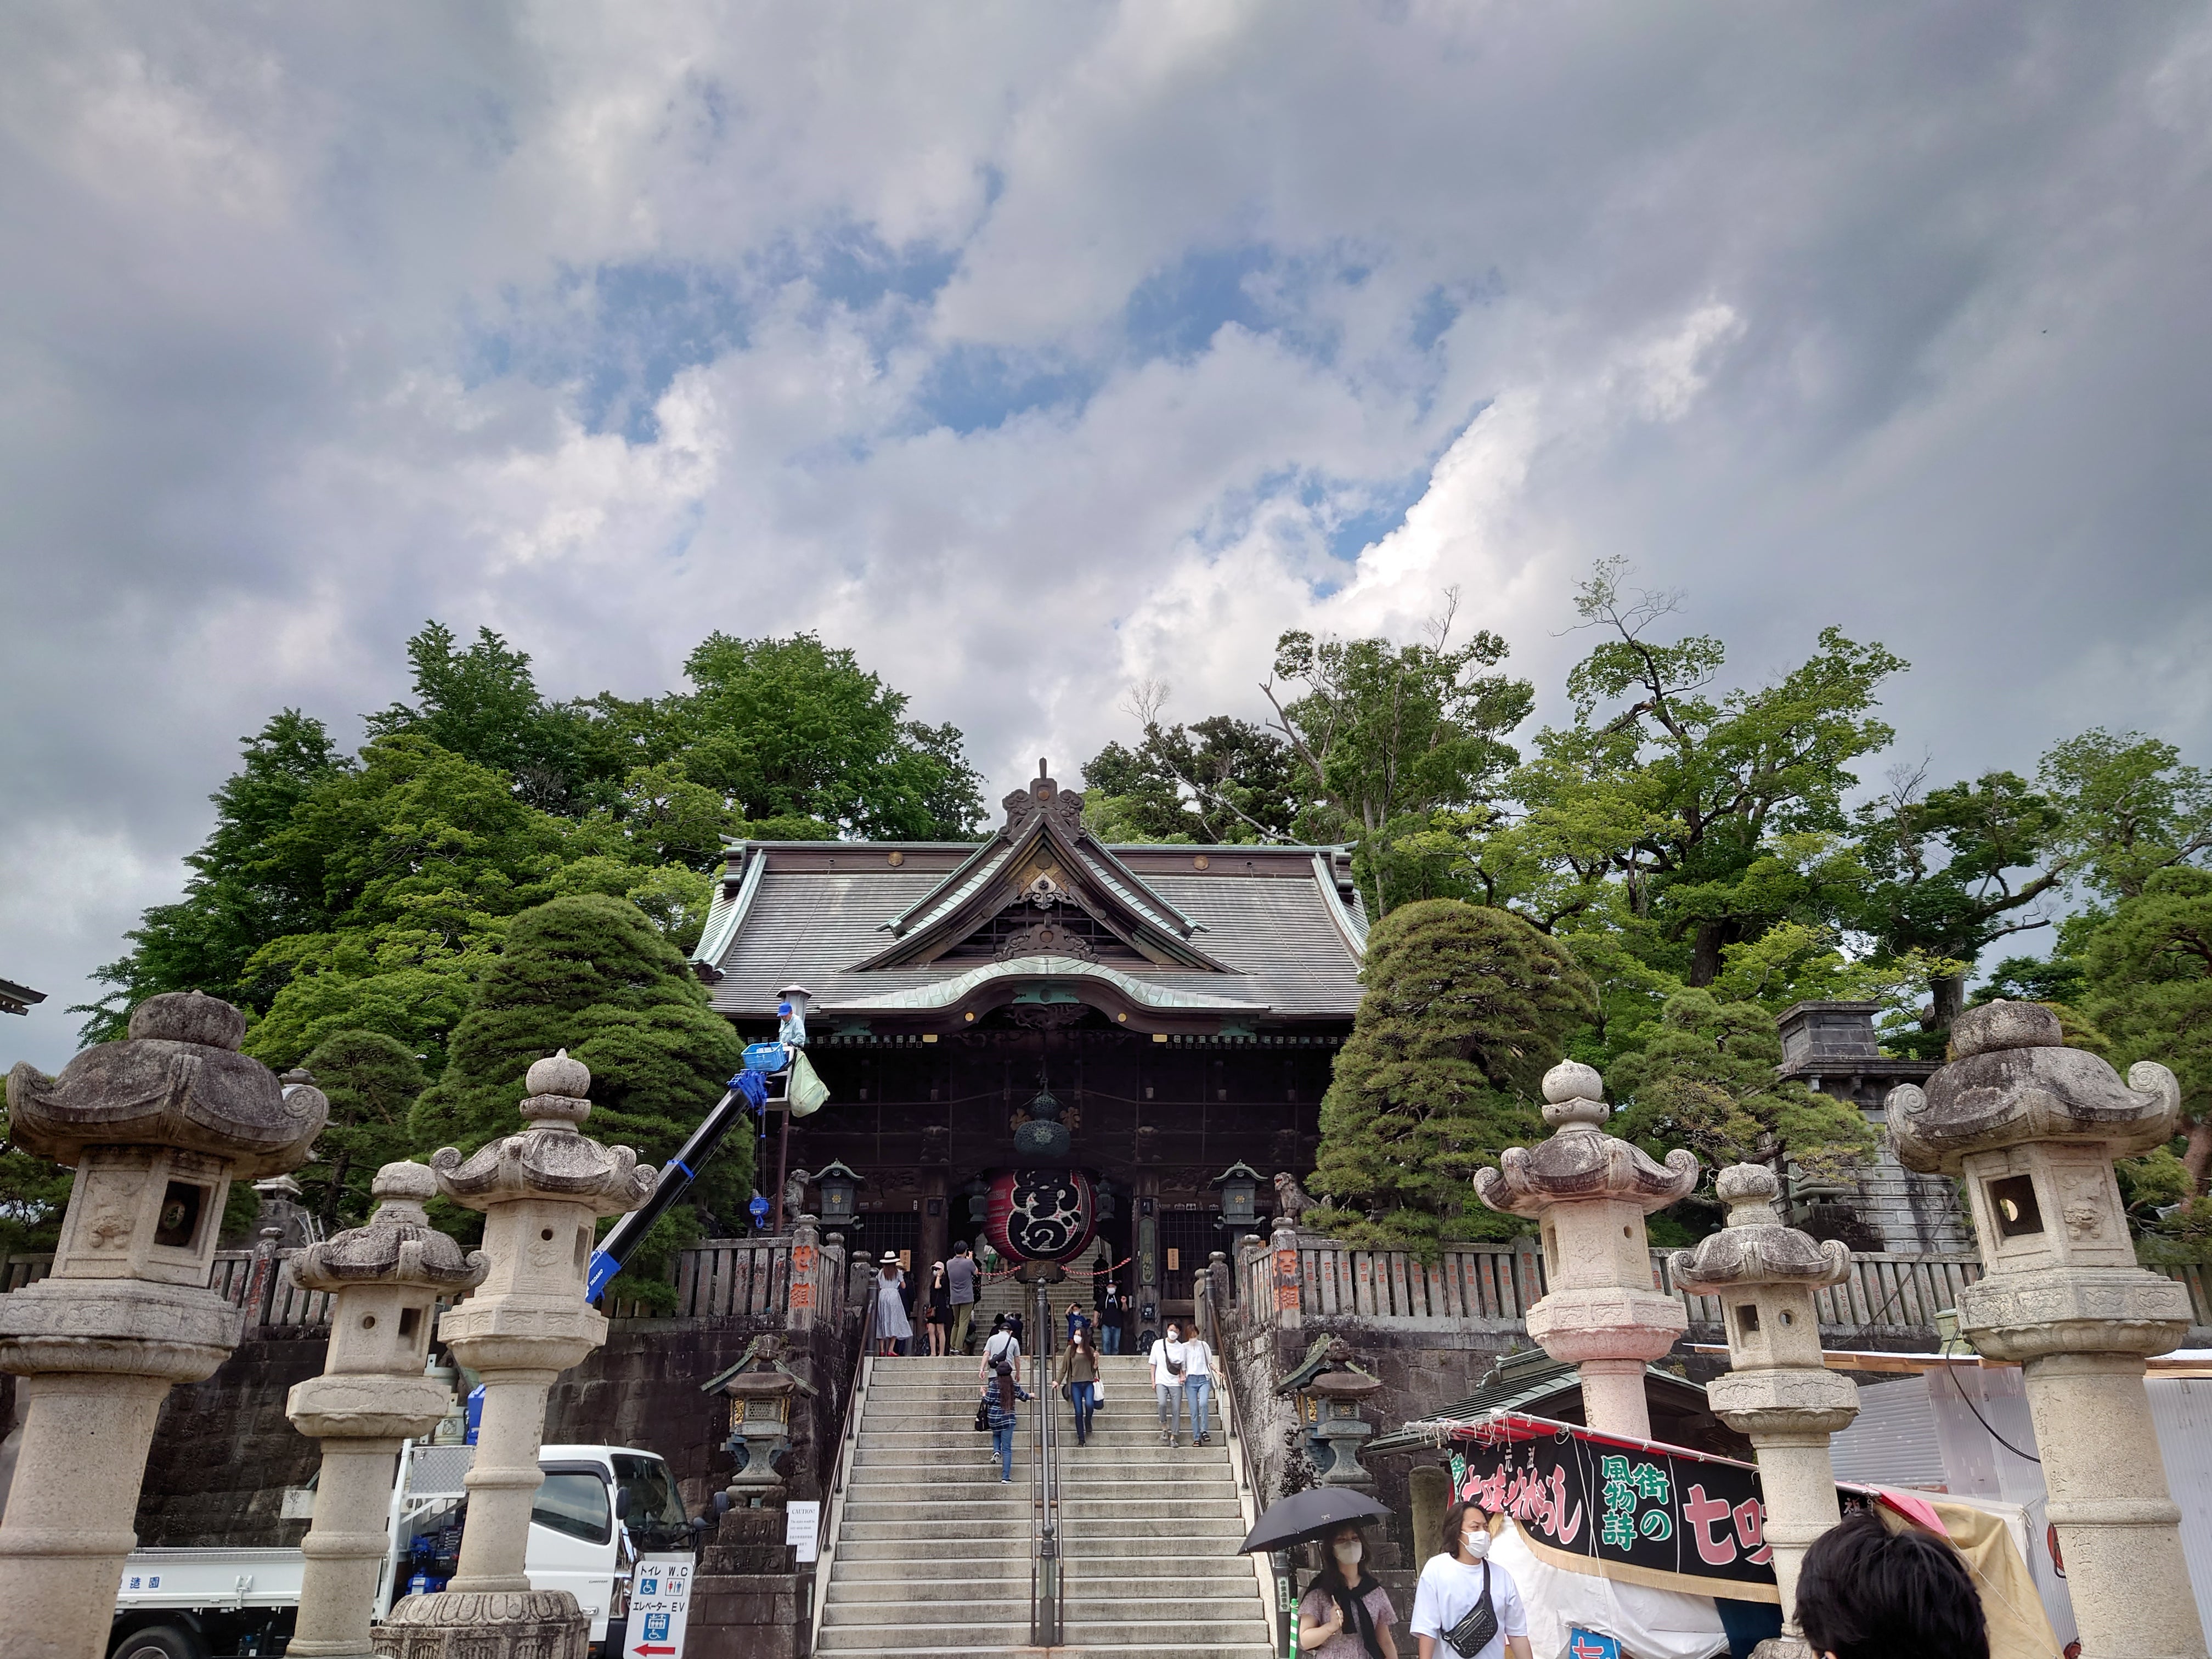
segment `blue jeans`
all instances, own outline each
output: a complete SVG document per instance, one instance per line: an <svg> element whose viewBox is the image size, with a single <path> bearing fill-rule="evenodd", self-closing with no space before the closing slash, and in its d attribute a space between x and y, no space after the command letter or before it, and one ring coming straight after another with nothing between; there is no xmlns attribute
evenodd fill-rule
<svg viewBox="0 0 2212 1659"><path fill-rule="evenodd" d="M1204 1436L1209 1432L1209 1413L1212 1387L1210 1376L1196 1376L1185 1378L1185 1389L1189 1402L1193 1432L1196 1436Z"/></svg>
<svg viewBox="0 0 2212 1659"><path fill-rule="evenodd" d="M1110 1355L1118 1354L1121 1352L1121 1328L1118 1325L1108 1325L1103 1328L1101 1335L1102 1352Z"/></svg>
<svg viewBox="0 0 2212 1659"><path fill-rule="evenodd" d="M1010 1423L993 1430L995 1449L1002 1467L1002 1480L1010 1483L1015 1425Z"/></svg>
<svg viewBox="0 0 2212 1659"><path fill-rule="evenodd" d="M1095 1407L1095 1385L1088 1382L1073 1382L1069 1385L1079 1438L1086 1439L1090 1432Z"/></svg>
<svg viewBox="0 0 2212 1659"><path fill-rule="evenodd" d="M1154 1384L1159 1424L1162 1429L1172 1436L1181 1428L1181 1414L1188 1396L1187 1380L1171 1385Z"/></svg>

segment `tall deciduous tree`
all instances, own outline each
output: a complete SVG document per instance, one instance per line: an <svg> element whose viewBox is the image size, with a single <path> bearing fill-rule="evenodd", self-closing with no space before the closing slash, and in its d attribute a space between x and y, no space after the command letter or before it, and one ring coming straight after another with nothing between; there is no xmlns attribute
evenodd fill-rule
<svg viewBox="0 0 2212 1659"><path fill-rule="evenodd" d="M2191 1121L2184 1158L2191 1194L2204 1194L2212 1174L2212 870L2170 865L2147 875L2139 892L2121 901L2107 920L2087 933L2080 965L2087 988L2086 1012L2111 1045L2112 1060L2122 1067L2138 1059L2155 1059L2172 1067L2182 1085L2184 1109Z"/></svg>
<svg viewBox="0 0 2212 1659"><path fill-rule="evenodd" d="M533 1061L563 1048L592 1072L591 1134L604 1142L629 1145L651 1164L664 1163L719 1098L739 1062L743 1044L687 970L683 957L634 904L592 893L556 899L514 916L464 1017L453 1031L445 1074L418 1099L410 1115L410 1134L418 1149L451 1144L467 1151L517 1129L526 1071ZM659 1277L668 1253L699 1231L693 1212L705 1209L731 1230L740 1228L754 1174L751 1143L740 1130L731 1136L692 1190L691 1202L655 1228L615 1293L665 1304L671 1293Z"/></svg>
<svg viewBox="0 0 2212 1659"><path fill-rule="evenodd" d="M1290 841L1296 836L1300 816L1312 803L1312 775L1282 738L1252 722L1218 714L1186 726L1165 724L1160 716L1169 688L1154 681L1139 688L1132 708L1142 723L1143 737L1133 748L1111 741L1083 768L1087 814L1107 824L1114 838L1219 844Z"/></svg>
<svg viewBox="0 0 2212 1659"><path fill-rule="evenodd" d="M1331 1201L1316 1222L1346 1237L1433 1249L1444 1237L1508 1237L1516 1224L1481 1209L1472 1196L1472 1174L1507 1147L1542 1133L1537 1103L1543 1073L1561 1057L1568 1035L1595 1013L1595 992L1563 946L1506 912L1444 899L1401 905L1373 928L1362 979L1367 988L1321 1109L1322 1145L1312 1187Z"/></svg>

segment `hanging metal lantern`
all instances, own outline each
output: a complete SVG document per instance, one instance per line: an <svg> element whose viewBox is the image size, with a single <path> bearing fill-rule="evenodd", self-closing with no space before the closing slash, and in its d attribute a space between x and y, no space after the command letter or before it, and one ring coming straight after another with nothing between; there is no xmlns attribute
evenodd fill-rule
<svg viewBox="0 0 2212 1659"><path fill-rule="evenodd" d="M865 1178L839 1161L834 1161L817 1176L820 1195L821 1211L819 1220L823 1226L854 1224L857 1221L857 1185Z"/></svg>
<svg viewBox="0 0 2212 1659"><path fill-rule="evenodd" d="M1256 1193L1261 1178L1259 1172L1240 1160L1210 1183L1221 1188L1222 1209L1220 1221L1228 1226L1251 1225L1257 1221Z"/></svg>
<svg viewBox="0 0 2212 1659"><path fill-rule="evenodd" d="M1060 1104L1047 1087L1042 1089L1029 1103L1026 1118L1015 1129L1013 1138L1015 1157L1025 1162L1039 1162L1065 1158L1071 1149L1070 1130L1060 1121Z"/></svg>
<svg viewBox="0 0 2212 1659"><path fill-rule="evenodd" d="M998 1175L990 1185L988 1231L992 1245L1012 1261L1067 1261L1088 1247L1096 1233L1097 1207L1095 1188L1085 1171L1047 1169L1010 1171Z"/></svg>

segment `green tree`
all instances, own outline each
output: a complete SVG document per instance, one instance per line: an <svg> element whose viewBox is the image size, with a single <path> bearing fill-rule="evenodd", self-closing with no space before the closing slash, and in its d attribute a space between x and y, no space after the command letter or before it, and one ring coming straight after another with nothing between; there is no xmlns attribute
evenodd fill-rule
<svg viewBox="0 0 2212 1659"><path fill-rule="evenodd" d="M325 1233L365 1222L374 1206L370 1190L376 1171L385 1164L409 1157L408 1113L426 1082L419 1059L401 1043L379 1031L356 1029L338 1030L318 1044L301 1061L331 1104L327 1125L316 1141L314 1159L298 1173L305 1202L317 1212Z"/></svg>
<svg viewBox="0 0 2212 1659"><path fill-rule="evenodd" d="M2212 774L2182 763L2173 745L2133 732L2117 737L2099 728L2054 746L2039 764L2039 784L2060 811L2062 820L2056 839L2080 882L2111 901L2140 895L2158 870L2200 863L2212 848Z"/></svg>
<svg viewBox="0 0 2212 1659"><path fill-rule="evenodd" d="M1330 1200L1315 1223L1354 1242L1389 1243L1432 1253L1444 1237L1510 1237L1520 1224L1482 1209L1472 1194L1472 1175L1504 1148L1542 1133L1538 1106L1542 1073L1562 1056L1568 1035L1595 1014L1592 986L1562 945L1505 912L1445 899L1401 905L1374 927L1361 979L1367 988L1321 1109L1321 1149L1311 1186Z"/></svg>
<svg viewBox="0 0 2212 1659"><path fill-rule="evenodd" d="M684 669L695 689L665 699L643 717L647 760L677 759L686 779L717 793L744 820L810 819L859 838L958 838L972 836L981 811L980 779L962 757L962 733L950 726L931 726L907 718L908 699L861 667L851 651L827 647L813 634L744 641L717 633L693 651Z"/></svg>
<svg viewBox="0 0 2212 1659"><path fill-rule="evenodd" d="M1109 822L1116 836L1148 841L1231 844L1289 842L1295 838L1300 817L1312 804L1310 774L1282 738L1252 722L1218 714L1188 725L1164 725L1160 716L1169 688L1155 681L1137 688L1133 708L1143 725L1143 738L1133 748L1111 741L1083 769L1085 789L1099 799L1096 812Z"/></svg>
<svg viewBox="0 0 2212 1659"><path fill-rule="evenodd" d="M0 1097L0 1263L10 1255L53 1250L71 1188L72 1172L14 1145L9 1138L5 1097Z"/></svg>
<svg viewBox="0 0 2212 1659"><path fill-rule="evenodd" d="M288 708L244 743L241 766L212 797L217 823L204 844L185 860L191 873L179 902L150 908L130 934L131 953L95 970L94 979L112 988L96 1001L70 1010L88 1016L80 1035L86 1044L123 1037L129 1011L148 997L164 992L197 989L228 996L236 992L255 952L273 938L319 928L330 915L318 872L270 856L270 843L303 801L351 769L320 721Z"/></svg>
<svg viewBox="0 0 2212 1659"><path fill-rule="evenodd" d="M2203 1194L2212 1171L2212 871L2171 865L2148 875L2140 892L2118 902L2108 919L2088 933L2081 951L2081 968L2087 991L2085 1011L2111 1046L2110 1058L2123 1070L2136 1060L2154 1059L2172 1067L2180 1082L2189 1126L2182 1159L2191 1194Z"/></svg>
<svg viewBox="0 0 2212 1659"><path fill-rule="evenodd" d="M1783 1051L1772 1012L1753 1002L1723 1002L1707 989L1686 988L1668 1000L1658 1024L1642 1048L1617 1060L1607 1082L1623 1106L1613 1131L1657 1157L1677 1146L1688 1146L1711 1170L1741 1161L1773 1167L1787 1194L1794 1170L1822 1180L1847 1175L1874 1151L1873 1132L1856 1108L1796 1082L1778 1079Z"/></svg>
<svg viewBox="0 0 2212 1659"><path fill-rule="evenodd" d="M1311 802L1299 815L1298 831L1306 840L1354 842L1355 863L1378 917L1408 891L1426 892L1431 872L1393 858L1393 841L1425 830L1437 813L1468 811L1490 803L1519 754L1505 739L1534 708L1533 684L1493 670L1510 653L1502 637L1484 629L1456 647L1451 643L1458 593L1448 589L1445 611L1430 624L1430 643L1396 646L1386 639L1322 640L1297 629L1279 637L1272 676L1261 688L1276 713L1273 726L1304 774L1298 787Z"/></svg>
<svg viewBox="0 0 2212 1659"><path fill-rule="evenodd" d="M741 1058L742 1042L728 1023L715 1013L677 950L635 905L598 893L557 898L514 916L453 1036L445 1073L415 1103L409 1127L417 1149L451 1144L468 1152L498 1136L516 1132L526 1071L533 1061L563 1048L592 1073L591 1134L605 1143L630 1145L648 1164L664 1164L718 1099ZM670 1307L673 1293L664 1279L669 1253L699 1233L695 1212L702 1209L738 1229L754 1176L751 1145L740 1130L731 1136L691 1190L690 1200L657 1226L619 1281L616 1294Z"/></svg>

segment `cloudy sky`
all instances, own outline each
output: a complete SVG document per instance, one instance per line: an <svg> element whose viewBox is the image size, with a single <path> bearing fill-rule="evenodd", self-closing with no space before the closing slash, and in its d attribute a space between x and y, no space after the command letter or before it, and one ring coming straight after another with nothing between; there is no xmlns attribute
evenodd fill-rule
<svg viewBox="0 0 2212 1659"><path fill-rule="evenodd" d="M1598 556L1624 553L1755 675L1801 659L1823 624L1884 641L1914 663L1887 702L1904 748L1948 776L2011 764L2093 723L2157 731L2211 762L2212 15L2201 4L1514 5L1340 0L325 7L33 3L0 18L0 973L51 992L46 1007L0 1031L0 1060L65 1058L88 981L143 906L173 897L240 736L289 703L340 726L404 690L400 642L428 617L505 631L556 694L663 690L703 634L819 629L966 732L996 795L1046 753L1070 779L1136 678L1171 683L1170 717L1252 708L1273 635L1285 626L1410 635L1449 584L1556 702L1574 580Z"/></svg>

